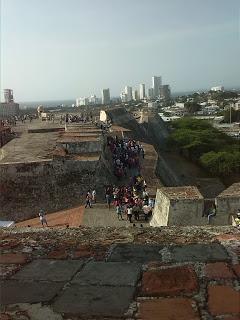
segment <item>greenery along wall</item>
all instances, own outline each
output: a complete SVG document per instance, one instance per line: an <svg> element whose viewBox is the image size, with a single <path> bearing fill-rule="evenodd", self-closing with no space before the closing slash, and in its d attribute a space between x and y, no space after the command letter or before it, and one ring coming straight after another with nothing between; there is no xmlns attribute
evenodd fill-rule
<svg viewBox="0 0 240 320"><path fill-rule="evenodd" d="M225 176L232 173L240 171L240 142L234 139L214 128L212 126L209 122L190 118L183 118L171 123L173 130L168 139L168 147L177 150L186 157L198 163L214 175L219 176Z"/></svg>

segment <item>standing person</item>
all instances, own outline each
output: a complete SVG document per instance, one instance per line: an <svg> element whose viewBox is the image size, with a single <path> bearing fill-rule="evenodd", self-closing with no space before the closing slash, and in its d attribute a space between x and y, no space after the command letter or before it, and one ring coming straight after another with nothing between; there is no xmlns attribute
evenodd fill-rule
<svg viewBox="0 0 240 320"><path fill-rule="evenodd" d="M208 220L208 224L210 224L212 219L212 217L216 216L216 208L215 204L214 204L209 213L207 218Z"/></svg>
<svg viewBox="0 0 240 320"><path fill-rule="evenodd" d="M128 206L127 211L127 217L130 222L131 224L132 222L132 207L130 206Z"/></svg>
<svg viewBox="0 0 240 320"><path fill-rule="evenodd" d="M118 220L124 220L122 216L122 207L120 203L116 206L116 212L118 216Z"/></svg>
<svg viewBox="0 0 240 320"><path fill-rule="evenodd" d="M92 197L90 191L89 189L86 195L86 199L85 206L86 209L88 205L90 209L91 207L92 209L92 204L91 203Z"/></svg>
<svg viewBox="0 0 240 320"><path fill-rule="evenodd" d="M111 198L110 194L107 193L106 196L106 201L109 209L110 211L111 200Z"/></svg>
<svg viewBox="0 0 240 320"><path fill-rule="evenodd" d="M95 204L96 202L96 192L95 188L92 192L92 200Z"/></svg>
<svg viewBox="0 0 240 320"><path fill-rule="evenodd" d="M46 225L47 226L48 226L47 221L45 215L45 213L43 209L40 209L39 214L40 221L43 227L44 227L44 222Z"/></svg>

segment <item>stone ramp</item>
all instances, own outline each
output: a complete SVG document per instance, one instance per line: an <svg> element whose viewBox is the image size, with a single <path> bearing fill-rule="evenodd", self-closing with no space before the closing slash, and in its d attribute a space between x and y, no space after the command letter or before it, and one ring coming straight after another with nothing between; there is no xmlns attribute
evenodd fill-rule
<svg viewBox="0 0 240 320"><path fill-rule="evenodd" d="M84 208L83 206L80 206L73 208L46 215L46 217L49 227L63 227L68 225L70 227L77 227L81 225L82 223L83 218ZM42 227L38 216L37 218L26 220L22 222L17 223L16 226L19 227L25 227L29 226L34 227Z"/></svg>
<svg viewBox="0 0 240 320"><path fill-rule="evenodd" d="M87 208L84 210L84 214L83 218L82 225L86 226L95 227L122 227L129 226L130 223L127 221L125 216L123 215L125 220L121 221L119 221L116 213L115 207L111 206L110 210L108 209L107 204L103 203L96 203L98 204L94 204L92 208Z"/></svg>

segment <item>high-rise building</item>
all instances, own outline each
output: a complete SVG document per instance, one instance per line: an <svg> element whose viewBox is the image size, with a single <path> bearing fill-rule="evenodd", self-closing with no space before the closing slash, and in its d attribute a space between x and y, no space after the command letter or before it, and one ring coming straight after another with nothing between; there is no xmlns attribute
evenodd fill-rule
<svg viewBox="0 0 240 320"><path fill-rule="evenodd" d="M133 97L132 96L132 87L128 86L126 86L125 89L125 91L124 91L127 96L127 101L132 101Z"/></svg>
<svg viewBox="0 0 240 320"><path fill-rule="evenodd" d="M96 95L92 95L88 98L89 100L89 104L92 105L96 105L98 103L98 99L97 99Z"/></svg>
<svg viewBox="0 0 240 320"><path fill-rule="evenodd" d="M148 97L149 99L153 99L154 97L154 89L153 88L149 88L148 91Z"/></svg>
<svg viewBox="0 0 240 320"><path fill-rule="evenodd" d="M126 93L124 92L123 91L120 95L121 100L123 103L128 102L128 97Z"/></svg>
<svg viewBox="0 0 240 320"><path fill-rule="evenodd" d="M145 84L140 84L140 91L139 89L140 95L140 100L143 100L145 97Z"/></svg>
<svg viewBox="0 0 240 320"><path fill-rule="evenodd" d="M153 76L152 79L152 87L154 91L154 98L158 97L160 94L160 87L162 83L162 81L161 77L155 76Z"/></svg>
<svg viewBox="0 0 240 320"><path fill-rule="evenodd" d="M160 88L160 98L165 100L169 100L171 97L171 93L170 86L168 85L161 85Z"/></svg>
<svg viewBox="0 0 240 320"><path fill-rule="evenodd" d="M5 103L9 103L14 102L13 94L13 90L9 89L4 89L4 95Z"/></svg>
<svg viewBox="0 0 240 320"><path fill-rule="evenodd" d="M14 102L13 94L13 90L9 89L5 89L4 92L4 94L5 102L1 103L0 106L0 119L6 119L10 117L15 116L19 114L19 104Z"/></svg>
<svg viewBox="0 0 240 320"><path fill-rule="evenodd" d="M89 105L89 99L86 97L79 97L81 98L77 98L76 101L76 105L77 107L81 106L85 106Z"/></svg>
<svg viewBox="0 0 240 320"><path fill-rule="evenodd" d="M103 89L102 92L102 104L110 104L110 90L109 88L107 89Z"/></svg>
<svg viewBox="0 0 240 320"><path fill-rule="evenodd" d="M139 94L138 90L134 90L133 93L133 100L138 101L139 99Z"/></svg>

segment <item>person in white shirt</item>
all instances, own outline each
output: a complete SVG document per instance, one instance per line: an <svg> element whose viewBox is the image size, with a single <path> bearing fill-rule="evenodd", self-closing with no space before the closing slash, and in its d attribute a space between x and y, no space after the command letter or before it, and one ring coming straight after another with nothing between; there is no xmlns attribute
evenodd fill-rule
<svg viewBox="0 0 240 320"><path fill-rule="evenodd" d="M43 227L44 227L44 222L46 225L47 226L48 226L47 219L46 221L45 213L43 209L40 209L39 214L40 221Z"/></svg>
<svg viewBox="0 0 240 320"><path fill-rule="evenodd" d="M132 207L129 206L127 209L127 217L131 224L132 222Z"/></svg>
<svg viewBox="0 0 240 320"><path fill-rule="evenodd" d="M93 203L96 203L96 192L95 188L92 192L92 199Z"/></svg>

